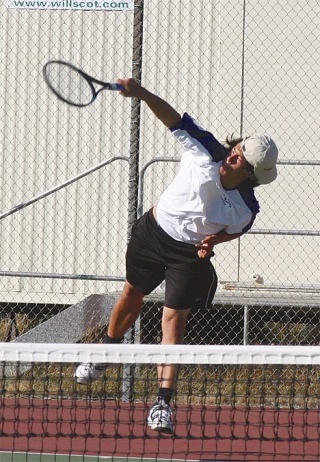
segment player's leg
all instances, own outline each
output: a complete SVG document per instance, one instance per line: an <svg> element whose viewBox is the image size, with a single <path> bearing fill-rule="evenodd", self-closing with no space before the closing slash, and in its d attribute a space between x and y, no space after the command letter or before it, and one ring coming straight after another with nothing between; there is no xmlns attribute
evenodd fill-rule
<svg viewBox="0 0 320 462"><path fill-rule="evenodd" d="M161 344L166 345L173 345L182 344L185 330L185 326L190 310L191 309L177 310L166 307L163 308L162 325L162 340ZM159 388L162 388L172 390L172 395L176 385L177 373L177 369L175 365L158 365L158 372Z"/></svg>
<svg viewBox="0 0 320 462"><path fill-rule="evenodd" d="M217 280L215 271L209 259L199 259L196 252L189 244L185 251L179 253L180 261L176 258L169 261L166 271L166 282L165 305L162 322L163 344L182 344L188 315L191 309L201 309L210 305L212 301L217 285ZM170 407L170 401L175 391L178 374L178 369L173 365L159 365L158 369L159 387L157 400L151 409L148 419L148 424L152 429L163 432L172 433L173 431L172 411Z"/></svg>
<svg viewBox="0 0 320 462"><path fill-rule="evenodd" d="M142 305L143 297L151 292L161 283L164 278L164 267L162 261L158 261L153 245L156 239L153 233L153 228L149 226L149 213L147 213L134 224L130 241L127 248L126 257L126 280L123 290L114 307L111 313L106 337L103 343L121 343L124 334L133 324L140 314ZM77 368L75 374L76 381L81 384L86 384L92 380L96 380L103 376L104 371L108 365L100 364L86 363L88 364L80 364Z"/></svg>
<svg viewBox="0 0 320 462"><path fill-rule="evenodd" d="M106 337L103 342L107 344L117 344L121 343L125 333L134 323L140 315L144 294L135 289L127 280L124 285L123 290L116 302L111 313ZM74 375L78 384L86 384L93 380L97 380L102 377L107 366L107 364L95 363L82 363L77 368Z"/></svg>

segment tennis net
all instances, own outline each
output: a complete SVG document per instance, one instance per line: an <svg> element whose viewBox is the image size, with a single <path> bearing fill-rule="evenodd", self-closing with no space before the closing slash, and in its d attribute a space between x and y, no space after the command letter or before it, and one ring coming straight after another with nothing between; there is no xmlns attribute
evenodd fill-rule
<svg viewBox="0 0 320 462"><path fill-rule="evenodd" d="M0 462L64 462L76 460L97 462L105 460L118 461L214 461L320 461L320 347L248 346L202 346L112 345L0 343ZM177 393L172 402L175 433L171 435L156 433L147 426L148 412L154 401L158 387L155 364L179 364ZM102 379L84 386L76 383L73 377L76 363L111 363Z"/></svg>

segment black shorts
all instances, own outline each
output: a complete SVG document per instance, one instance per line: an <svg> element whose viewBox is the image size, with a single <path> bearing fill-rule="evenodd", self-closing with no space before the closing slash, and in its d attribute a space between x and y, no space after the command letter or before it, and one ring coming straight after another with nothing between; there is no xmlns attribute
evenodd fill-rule
<svg viewBox="0 0 320 462"><path fill-rule="evenodd" d="M177 241L169 236L157 223L153 215L153 211L149 210L133 225L131 238L126 253L126 280L143 294L148 295L165 280L165 306L173 309L204 308L210 305L217 289L217 278L214 268L209 259L202 259L198 257L197 249L194 245Z"/></svg>

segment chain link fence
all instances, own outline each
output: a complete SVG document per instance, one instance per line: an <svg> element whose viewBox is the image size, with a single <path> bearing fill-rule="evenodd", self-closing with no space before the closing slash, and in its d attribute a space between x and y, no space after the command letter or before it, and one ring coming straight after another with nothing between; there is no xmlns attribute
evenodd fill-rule
<svg viewBox="0 0 320 462"><path fill-rule="evenodd" d="M219 278L217 294L211 309L191 313L186 334L186 343L235 344L318 344L320 333L319 159L319 44L320 7L317 1L209 1L108 2L35 0L12 0L1 4L0 53L1 72L0 119L1 172L0 179L0 341L10 341L93 294L118 294L124 281L124 257L131 226L135 219L150 208L177 172L180 151L171 134L138 102L113 94L102 93L92 106L80 109L66 106L49 93L42 79L42 66L50 59L65 59L101 80L114 81L119 77L133 76L168 101L180 112L187 111L223 142L228 134L249 135L258 130L272 135L280 147L279 176L274 184L256 189L262 210L251 231L240 239L217 247L214 262ZM159 341L163 289L162 285L146 300L138 327L140 342L153 343Z"/></svg>

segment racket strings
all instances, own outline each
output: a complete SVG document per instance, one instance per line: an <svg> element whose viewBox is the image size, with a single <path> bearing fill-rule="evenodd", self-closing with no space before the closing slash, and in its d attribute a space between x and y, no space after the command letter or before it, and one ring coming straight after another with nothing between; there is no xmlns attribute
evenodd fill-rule
<svg viewBox="0 0 320 462"><path fill-rule="evenodd" d="M48 63L45 70L45 76L48 84L54 93L65 102L80 106L84 106L89 104L93 101L95 94L91 84L80 72L73 68L61 63Z"/></svg>

